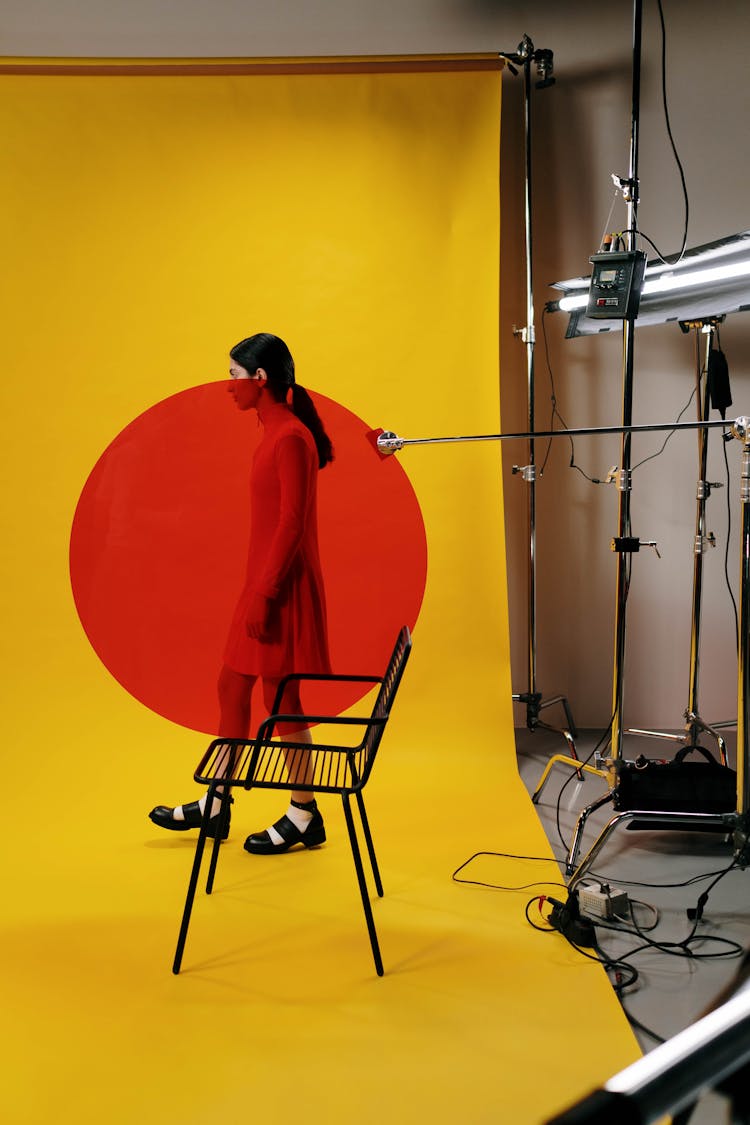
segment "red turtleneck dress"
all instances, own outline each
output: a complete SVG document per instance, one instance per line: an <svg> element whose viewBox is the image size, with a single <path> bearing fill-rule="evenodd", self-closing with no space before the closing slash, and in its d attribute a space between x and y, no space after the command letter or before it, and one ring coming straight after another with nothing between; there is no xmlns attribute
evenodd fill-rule
<svg viewBox="0 0 750 1125"><path fill-rule="evenodd" d="M253 458L250 482L251 524L246 582L232 621L224 657L227 667L242 674L278 678L291 672L330 672L324 587L319 555L317 527L317 497L318 453L311 433L286 404L276 403L264 409L261 419L265 433ZM248 637L246 622L249 605L257 594L269 599L271 607L267 633L262 641Z"/></svg>

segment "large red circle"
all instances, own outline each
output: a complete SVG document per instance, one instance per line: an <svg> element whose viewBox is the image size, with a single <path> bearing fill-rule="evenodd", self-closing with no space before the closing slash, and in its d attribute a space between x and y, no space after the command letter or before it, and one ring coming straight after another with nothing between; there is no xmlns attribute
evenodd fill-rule
<svg viewBox="0 0 750 1125"><path fill-rule="evenodd" d="M82 626L102 662L125 689L153 711L185 727L213 735L218 725L216 682L232 612L243 583L249 530L249 472L253 453L263 435L255 413L237 413L222 381L191 388L157 403L122 430L99 458L80 495L71 530L70 567L73 595ZM424 593L427 563L425 530L419 506L409 480L395 457L380 458L367 436L369 426L336 401L314 393L314 400L335 448L335 459L319 477L319 537L326 589L333 670L340 673L382 674L400 626L416 622ZM309 690L302 698L307 712L339 713L365 694L360 684Z"/></svg>

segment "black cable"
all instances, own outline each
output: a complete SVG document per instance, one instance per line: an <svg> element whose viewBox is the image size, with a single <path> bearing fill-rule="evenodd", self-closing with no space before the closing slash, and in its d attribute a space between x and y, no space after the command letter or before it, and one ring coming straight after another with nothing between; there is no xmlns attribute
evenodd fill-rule
<svg viewBox="0 0 750 1125"><path fill-rule="evenodd" d="M666 76L666 29L662 4L662 0L657 0L657 4L661 30L661 90L666 130L679 174L684 202L685 216L681 248L672 262L664 255L654 241L637 228L622 233L631 233L648 242L662 262L666 265L673 266L678 264L684 256L687 244L689 224L689 198L684 170L673 136L669 112Z"/></svg>
<svg viewBox="0 0 750 1125"><path fill-rule="evenodd" d="M617 978L626 975L626 980L617 979L612 983L614 990L618 995L621 991L634 985L639 978L639 973L635 967L626 963L622 958L610 958L601 948L594 937L592 946L594 953L589 952L571 938L568 934L563 932L563 935L570 946L587 959L594 961L602 965L607 972L615 973ZM528 914L528 910L532 903L539 900L539 896L528 903L526 907L526 917L530 924L536 929L550 932L546 929L535 925ZM556 927L552 927L551 932L561 932Z"/></svg>
<svg viewBox="0 0 750 1125"><path fill-rule="evenodd" d="M640 1021L635 1018L628 1010L621 998L621 1005L624 1013L630 1025L636 1030L640 1031L658 1043L666 1043L666 1038L649 1028Z"/></svg>
<svg viewBox="0 0 750 1125"><path fill-rule="evenodd" d="M675 143L671 127L668 104L666 77L666 29L662 4L662 0L657 0L657 4L660 22L662 38L661 63L662 95L666 128L672 150L680 177L685 205L685 219L682 245L678 255L674 262L667 262L660 253L660 256L665 263L671 265L676 265L683 257L687 243L689 219L689 200L684 171Z"/></svg>
<svg viewBox="0 0 750 1125"><path fill-rule="evenodd" d="M639 978L639 974L635 967L626 963L619 958L611 958L601 947L594 936L594 943L593 947L599 960L607 972L615 973L617 979L626 973L626 980L616 979L613 983L614 991L619 995L621 991L634 985Z"/></svg>
<svg viewBox="0 0 750 1125"><path fill-rule="evenodd" d="M545 319L547 312L546 305L542 313L542 331L546 364L549 375L551 387L551 415L549 427L551 431L554 427L554 421L557 410L557 402L554 378L551 365ZM543 476L544 472L549 456L553 439L549 437L543 461L540 470L540 477Z"/></svg>
<svg viewBox="0 0 750 1125"><path fill-rule="evenodd" d="M648 456L632 466L631 472L633 472L641 466L651 460L655 459L663 453L669 441L675 434L676 430L671 430L668 433L660 449L656 452ZM679 422L689 407L696 393L696 388L694 387L689 398L675 420L675 424Z"/></svg>
<svg viewBox="0 0 750 1125"><path fill-rule="evenodd" d="M688 937L678 942L660 942L648 937L649 930L644 929L634 922L633 930L625 925L619 925L596 919L595 924L599 928L623 935L643 938L643 944L622 955L623 959L631 957L637 953L652 949L672 955L694 960L703 960L733 958L746 952L745 948L736 941L715 935L697 935L696 931L699 920L696 920ZM728 950L713 952L697 952L690 948L692 943L712 942L724 946L729 946Z"/></svg>
<svg viewBox="0 0 750 1125"><path fill-rule="evenodd" d="M674 883L651 883L643 881L626 880L618 878L615 880L618 886L627 886L642 887L658 889L677 889L689 886L704 879L711 878L716 875L722 873L719 871L713 871L694 876L685 881ZM589 877L599 882L604 882L608 881L609 877L600 873L589 871ZM726 870L722 867L721 871Z"/></svg>
<svg viewBox="0 0 750 1125"><path fill-rule="evenodd" d="M559 838L566 856L569 854L570 848L563 837L560 822L561 800L566 787L578 776L580 770L574 769L561 787L558 794L556 804L556 826ZM589 754L581 763L581 765L587 765L605 743L610 735L616 712L613 711L607 726L604 731L599 740ZM627 590L625 597L627 601Z"/></svg>
<svg viewBox="0 0 750 1125"><path fill-rule="evenodd" d="M646 235L643 231L638 228L630 228L620 232L620 236L630 233L635 234L639 239L648 243L656 253L656 254L663 264L672 266L678 264L681 259L684 255L684 245L675 261L670 263L662 254L658 247L651 238Z"/></svg>
<svg viewBox="0 0 750 1125"><path fill-rule="evenodd" d="M553 430L555 418L559 419L563 432L569 429L568 425L558 409L556 391L553 372L551 364L545 317L549 311L544 307L542 314L542 332L546 364L551 386L551 417L549 429ZM576 470L587 480L591 483L599 485L608 483L608 481L595 478L586 473L575 461L575 449L573 438L569 435L570 451L570 459L568 467ZM543 475L549 456L553 440L550 436L540 470L539 475Z"/></svg>
<svg viewBox="0 0 750 1125"><path fill-rule="evenodd" d="M559 932L556 927L550 926L539 926L532 920L529 914L529 910L533 903L540 903L540 908L545 896L536 896L528 901L525 907L525 915L527 920L532 927L540 932L549 933L555 933Z"/></svg>
<svg viewBox="0 0 750 1125"><path fill-rule="evenodd" d="M737 654L739 658L739 620L737 604L733 590L729 572L729 554L731 542L732 524L731 483L731 474L727 450L727 446L732 439L731 429L727 428L722 431L722 451L725 469L727 518L727 528L724 555L724 575L726 585L732 605L735 623L735 641ZM719 354L723 356L720 334L720 326L717 321L715 328L716 343ZM721 414L723 419L726 413L721 404L715 407Z"/></svg>
<svg viewBox="0 0 750 1125"><path fill-rule="evenodd" d="M724 572L727 589L732 603L735 622L735 636L737 652L739 656L739 622L738 609L729 574L729 555L732 526L732 512L730 491L731 483L731 476L727 450L726 431L722 431L722 449L725 466L726 480L727 526L727 530L724 557Z"/></svg>
<svg viewBox="0 0 750 1125"><path fill-rule="evenodd" d="M625 960L647 950L656 949L667 954L691 960L703 960L732 958L743 955L747 950L737 942L714 935L695 936L692 932L688 939L684 939L680 942L664 942L660 943L647 939L641 945L620 956ZM709 941L730 947L729 951L712 953L700 953L694 952L684 943L688 941L707 942ZM631 931L623 929L622 933L627 934Z"/></svg>
<svg viewBox="0 0 750 1125"><path fill-rule="evenodd" d="M640 936L644 939L643 944L613 959L602 949L594 935L592 947L595 951L596 956L589 953L564 934L568 943L587 959L598 960L609 974L614 974L613 988L619 999L624 1013L631 1026L659 1042L665 1042L663 1037L636 1019L628 1010L624 1002L622 993L636 983L639 978L638 972L630 962L631 958L640 952L655 949L661 952L694 960L711 959L744 956L747 952L739 943L713 935L696 935L696 929L700 922L700 915L698 910L690 934L680 942L657 942L647 937L636 922L631 903L631 916L636 930L622 926L608 925L600 919L588 919L594 926L625 934ZM701 943L712 942L729 947L721 952L703 953L692 950L689 943ZM709 892L721 878L736 866L736 860L729 867L723 870L702 898L707 898Z"/></svg>
<svg viewBox="0 0 750 1125"><path fill-rule="evenodd" d="M627 959L646 949L655 949L673 956L679 956L697 960L733 957L746 953L744 949L738 942L712 935L696 936L698 927L702 919L703 911L711 891L727 874L738 867L736 856L729 866L720 871L706 890L702 893L694 910L688 911L688 918L692 919L693 924L688 936L679 941L660 942L648 936L648 932L639 924L631 908L630 917L633 928L608 924L604 928L642 938L643 944L626 954L622 955L622 959ZM693 951L690 947L693 942L705 943L710 942L729 947L728 951L712 953L701 953Z"/></svg>
<svg viewBox="0 0 750 1125"><path fill-rule="evenodd" d="M529 912L534 903L538 903L540 912L546 896L536 896L525 905L525 916L530 925L539 932L561 932L571 946L586 959L597 961L610 974L612 987L631 1026L656 1042L665 1042L665 1038L637 1019L628 1009L622 994L639 980L639 973L630 960L639 953L653 949L675 956L696 960L746 956L746 951L739 943L713 935L697 935L696 931L702 916L702 910L711 891L723 877L738 866L736 857L729 866L716 873L716 878L701 896L694 914L693 925L687 937L678 942L658 942L648 937L643 927L639 927L633 908L634 902L630 902L630 916L635 928L607 924L601 919L586 919L592 924L592 931L597 927L642 938L642 944L622 955L613 958L603 950L594 931L591 943L592 953L583 948L564 931L555 926L542 926L533 921ZM709 942L717 943L728 948L713 953L699 952L690 948L691 944L704 944Z"/></svg>
<svg viewBox="0 0 750 1125"><path fill-rule="evenodd" d="M570 848L563 836L560 822L561 800L566 787L579 775L579 769L574 769L561 787L557 797L556 806L556 826L559 838L566 855L569 855ZM596 755L609 737L616 713L614 710L601 737L589 754L580 764L587 765ZM624 593L624 604L627 604L630 585L630 565L628 565ZM628 563L633 563L631 558Z"/></svg>
<svg viewBox="0 0 750 1125"><path fill-rule="evenodd" d="M683 259L687 244L689 224L689 197L684 170L673 136L669 112L666 76L666 29L662 4L662 0L657 0L657 4L661 30L661 90L666 130L679 174L684 202L685 216L681 248L676 257L670 261L662 252L654 241L637 228L632 228L627 231L618 232L621 236L626 233L635 235L649 244L663 263L669 266L675 266Z"/></svg>
<svg viewBox="0 0 750 1125"><path fill-rule="evenodd" d="M647 927L645 925L641 927L645 932L649 932L657 927L660 921L659 912L657 908L648 903L633 899L628 899L628 903L631 915L633 914L633 909L635 906L644 907L653 912L654 918L653 925Z"/></svg>
<svg viewBox="0 0 750 1125"><path fill-rule="evenodd" d="M539 862L550 862L558 864L558 860L552 857L525 856L507 853L481 851L473 854L454 871L451 877L453 881L468 885L482 886L492 889L507 891L517 891L529 889L539 886L552 886L567 889L566 884L551 880L546 880L518 886L506 886L487 882L479 880L465 879L458 878L459 873L474 860L481 856L487 856Z"/></svg>

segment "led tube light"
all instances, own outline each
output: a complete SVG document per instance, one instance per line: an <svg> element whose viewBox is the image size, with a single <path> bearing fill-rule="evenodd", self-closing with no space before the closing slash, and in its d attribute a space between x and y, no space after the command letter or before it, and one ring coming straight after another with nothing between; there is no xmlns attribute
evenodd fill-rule
<svg viewBox="0 0 750 1125"><path fill-rule="evenodd" d="M642 289L640 309L635 326L721 315L750 308L750 230L689 251L674 265L659 261L648 263ZM566 337L611 331L620 327L623 320L602 320L585 317L590 280L588 276L555 283L552 287L563 290L563 297L547 306L549 311L561 310L571 315Z"/></svg>
<svg viewBox="0 0 750 1125"><path fill-rule="evenodd" d="M750 262L692 271L683 275L663 275L650 280L648 271L642 287L642 298L654 293L662 293L680 290L699 285L710 285L725 280L750 276ZM560 310L569 312L586 307L588 299L588 290L580 294L561 298L558 304Z"/></svg>

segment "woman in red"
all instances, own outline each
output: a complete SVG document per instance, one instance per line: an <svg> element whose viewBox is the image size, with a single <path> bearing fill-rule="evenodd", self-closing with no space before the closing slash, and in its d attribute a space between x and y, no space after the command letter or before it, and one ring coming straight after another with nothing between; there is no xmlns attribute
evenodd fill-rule
<svg viewBox="0 0 750 1125"><path fill-rule="evenodd" d="M220 707L219 737L248 738L250 728L251 696L256 679L261 678L265 705L270 712L280 678L293 671L325 673L330 671L324 591L317 538L317 474L333 457L331 444L309 394L295 382L295 365L286 343L276 336L262 332L238 343L230 352L231 393L240 412L256 410L265 433L253 461L250 484L251 500L251 529L246 582L231 624L218 686ZM323 819L308 791L292 790L288 812L267 830L250 835L244 849L256 854L282 853L299 842L308 847L325 842ZM200 827L205 798L174 808L158 806L150 814L151 821L175 832ZM283 709L292 714L303 713L298 691L289 687ZM217 834L219 800L214 801L208 835ZM295 742L310 742L309 730L295 731ZM295 780L304 783L304 767L299 765Z"/></svg>

